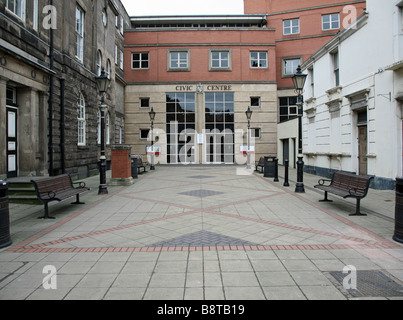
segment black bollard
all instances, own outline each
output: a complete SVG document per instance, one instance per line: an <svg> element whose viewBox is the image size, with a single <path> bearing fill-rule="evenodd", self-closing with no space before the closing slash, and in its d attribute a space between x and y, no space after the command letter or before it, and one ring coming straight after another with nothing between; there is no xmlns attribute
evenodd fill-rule
<svg viewBox="0 0 403 320"><path fill-rule="evenodd" d="M289 177L288 178L289 174L289 160L285 160L285 175L284 182L283 186L284 186L288 187L289 185L288 179Z"/></svg>
<svg viewBox="0 0 403 320"><path fill-rule="evenodd" d="M275 173L274 182L278 182L279 181L278 174L278 158L275 158L274 161L275 169Z"/></svg>

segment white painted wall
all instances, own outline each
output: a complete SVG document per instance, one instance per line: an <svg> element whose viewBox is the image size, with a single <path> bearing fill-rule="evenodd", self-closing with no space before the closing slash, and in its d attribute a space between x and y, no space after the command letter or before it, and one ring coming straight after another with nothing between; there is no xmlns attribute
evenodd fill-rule
<svg viewBox="0 0 403 320"><path fill-rule="evenodd" d="M358 172L358 138L357 115L351 108L349 96L362 90L368 90L367 100L368 128L368 174L384 179L394 180L397 176L402 175L402 106L396 97L403 94L403 66L401 62L403 55L403 22L400 1L392 0L383 1L375 0L367 0L368 17L360 17L359 28L342 32L322 48L310 59L302 66L307 74L309 68L313 68L315 85L313 98L310 88L306 87L303 126L305 163L310 166L338 170ZM332 55L335 49L339 51L340 77L340 89L335 90ZM306 86L310 86L311 80L309 75ZM397 65L392 71L390 65ZM340 104L334 103L340 98Z"/></svg>

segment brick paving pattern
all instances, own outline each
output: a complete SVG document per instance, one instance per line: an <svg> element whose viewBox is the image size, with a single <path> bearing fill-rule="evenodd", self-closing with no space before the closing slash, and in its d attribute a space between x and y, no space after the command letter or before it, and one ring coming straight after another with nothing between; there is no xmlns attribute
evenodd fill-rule
<svg viewBox="0 0 403 320"><path fill-rule="evenodd" d="M289 188L283 187L283 179L276 183L260 174L240 175L237 167L162 167L154 171L141 175L134 185L126 187L109 186L109 195L100 196L96 193L98 177L91 178L86 181L93 191L81 199L88 204L79 207L64 203L50 205L50 213L58 218L54 221L38 220L43 207L10 206L13 245L0 251L0 299L132 299L136 300L187 299L245 300L250 299L353 299L358 297L342 289L330 272L341 272L346 265L353 265L360 271L381 271L401 286L403 278L403 245L392 240L394 222L393 218L394 192L370 190L369 195L362 202L362 211L368 213L368 217L348 217L349 213L354 211L355 202L334 197L334 203L318 203L323 195L312 188L320 177L305 174L306 194L295 194L292 180ZM55 291L43 289L43 266L52 265L57 269L58 287ZM402 297L391 291L378 299L398 299ZM20 210L26 210L26 216L21 218ZM290 178L296 172L291 169ZM357 298L369 298L364 294Z"/></svg>

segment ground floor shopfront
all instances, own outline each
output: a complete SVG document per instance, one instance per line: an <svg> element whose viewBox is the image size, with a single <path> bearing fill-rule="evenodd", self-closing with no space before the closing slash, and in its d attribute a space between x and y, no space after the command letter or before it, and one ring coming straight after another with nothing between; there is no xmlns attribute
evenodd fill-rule
<svg viewBox="0 0 403 320"><path fill-rule="evenodd" d="M145 156L150 154L152 150L151 146L154 141L155 164L247 164L248 139L251 153L251 163L257 158L264 155L277 155L277 85L272 83L256 84L222 83L176 83L174 84L130 85L126 87L125 101L126 129L126 143L132 146L131 153ZM253 110L249 132L247 118L245 113L249 107ZM149 113L152 108L156 113L153 130L151 130L151 123Z"/></svg>

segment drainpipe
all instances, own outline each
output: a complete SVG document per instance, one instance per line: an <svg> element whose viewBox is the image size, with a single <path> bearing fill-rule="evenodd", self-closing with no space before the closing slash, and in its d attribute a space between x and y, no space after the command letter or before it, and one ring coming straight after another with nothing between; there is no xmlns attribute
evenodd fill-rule
<svg viewBox="0 0 403 320"><path fill-rule="evenodd" d="M60 123L60 140L61 164L62 174L66 173L65 172L65 120L65 94L64 96L65 90L65 79L61 78L59 79L60 83L60 118L61 116Z"/></svg>
<svg viewBox="0 0 403 320"><path fill-rule="evenodd" d="M49 90L48 110L49 116L49 140L48 144L49 160L49 175L54 177L54 168L53 145L53 87L54 87L53 83L54 79L52 73L49 80L50 81ZM50 69L54 71L54 40L53 28L50 28ZM53 6L53 0L50 0L50 5Z"/></svg>

